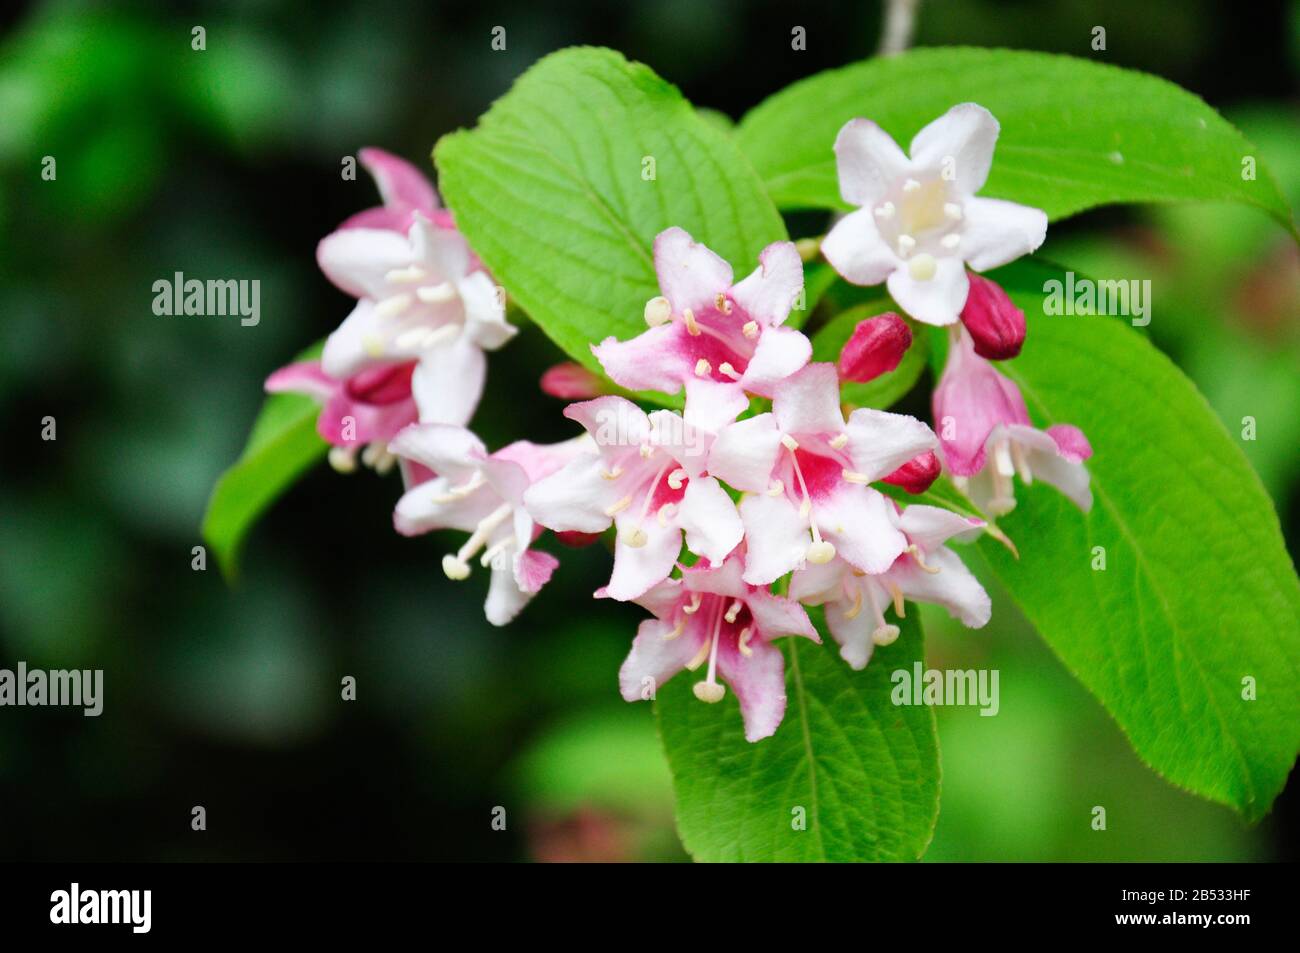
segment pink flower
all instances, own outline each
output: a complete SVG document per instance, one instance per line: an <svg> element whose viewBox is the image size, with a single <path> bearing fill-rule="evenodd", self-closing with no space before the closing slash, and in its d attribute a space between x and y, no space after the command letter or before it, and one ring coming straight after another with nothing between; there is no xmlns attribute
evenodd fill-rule
<svg viewBox="0 0 1300 953"><path fill-rule="evenodd" d="M620 690L625 701L652 699L657 688L683 669L694 671L707 663L705 678L693 687L697 699L714 704L725 696L725 687L717 681L720 676L731 686L739 702L748 741L755 742L774 734L783 717L786 705L783 654L770 642L778 636L797 635L821 642L804 609L796 602L743 582L741 557L733 556L716 568L706 564L682 570L682 579L665 579L636 601L656 617L641 623L631 650L619 672Z"/></svg>
<svg viewBox="0 0 1300 953"><path fill-rule="evenodd" d="M1093 454L1085 435L1073 425L1055 425L1044 431L1033 428L1018 386L975 352L969 333L960 328L952 336L946 365L932 400L944 462L958 483L983 510L995 516L1009 512L1016 506L1012 478L1017 474L1028 485L1037 477L1059 489L1086 513L1092 505L1088 473L1082 462Z"/></svg>
<svg viewBox="0 0 1300 953"><path fill-rule="evenodd" d="M903 319L892 311L859 322L841 352L838 364L839 374L844 380L865 383L896 369L912 342L912 331Z"/></svg>
<svg viewBox="0 0 1300 953"><path fill-rule="evenodd" d="M604 379L575 362L561 362L550 367L544 372L540 381L540 389L550 396L568 400L580 400L594 398L612 390Z"/></svg>
<svg viewBox="0 0 1300 953"><path fill-rule="evenodd" d="M1000 127L988 110L971 102L956 106L921 130L911 142L909 158L876 123L854 118L841 129L835 144L841 193L845 201L860 208L839 220L821 245L824 256L845 279L864 286L886 282L891 296L911 317L934 326L955 323L969 293L966 266L980 272L1006 263L1041 246L1048 222L1043 211L1001 200L973 197L985 185Z"/></svg>
<svg viewBox="0 0 1300 953"><path fill-rule="evenodd" d="M883 572L906 547L906 540L893 524L888 499L867 484L883 478L914 457L938 445L928 426L913 418L871 409L855 409L846 423L840 410L838 380L833 364L811 364L777 386L772 411L721 427L708 457L708 472L747 494L740 506L747 547L745 581L757 585L767 584L809 562L823 565L839 554L861 572Z"/></svg>
<svg viewBox="0 0 1300 953"><path fill-rule="evenodd" d="M676 226L660 233L654 242L654 260L662 295L648 301L644 313L649 329L631 341L619 342L611 336L592 349L611 379L625 388L677 393L685 382L698 378L723 383L769 397L776 383L802 367L811 355L811 345L800 332L782 326L803 287L803 266L793 242L776 242L762 251L758 269L734 286L731 265Z"/></svg>
<svg viewBox="0 0 1300 953"><path fill-rule="evenodd" d="M439 475L410 487L395 506L394 524L399 533L410 536L441 529L454 529L471 534L456 553L445 555L442 566L449 579L462 580L471 574L470 560L478 556L481 566L491 567L491 580L485 608L486 617L493 625L506 625L548 580L559 562L552 555L529 548L540 533L521 501L529 485L555 472L583 449L576 440L548 446L519 440L489 455L478 437L461 427L439 424L414 424L401 431L388 446L392 453Z"/></svg>
<svg viewBox="0 0 1300 953"><path fill-rule="evenodd" d="M624 397L606 396L567 407L564 414L582 425L595 442L595 451L577 457L555 475L531 487L524 500L537 522L558 532L599 533L615 523L617 531L613 574L604 593L620 601L636 598L667 577L678 559L683 537L689 550L719 565L742 539L743 528L734 503L716 479L704 473L705 460L719 420L732 420L746 405L744 394L712 381L693 381L688 387L687 412L683 415L662 409L649 415Z"/></svg>
<svg viewBox="0 0 1300 953"><path fill-rule="evenodd" d="M355 468L357 448L364 448L361 460L383 474L395 460L387 451L387 444L401 429L417 420L418 414L410 386L415 362L375 366L341 381L325 374L317 360L288 365L271 374L265 382L265 389L270 393L287 392L300 393L317 399L323 406L317 421L318 433L331 444L330 463L339 471L348 472Z"/></svg>
<svg viewBox="0 0 1300 953"><path fill-rule="evenodd" d="M894 508L893 520L907 539L907 548L884 573L864 574L841 559L797 571L791 579L790 596L809 605L824 605L828 628L841 647L841 655L856 671L866 667L875 646L889 645L899 636L899 627L885 621L884 612L892 602L896 617L903 618L905 599L939 604L968 627L983 627L991 616L991 602L985 590L944 541L954 537L969 539L983 528L983 521L965 518L940 508L912 504L900 513Z"/></svg>
<svg viewBox="0 0 1300 953"><path fill-rule="evenodd" d="M912 494L919 494L924 492L931 486L941 473L941 464L934 451L926 451L901 466L891 473L882 478L882 482L897 486Z"/></svg>

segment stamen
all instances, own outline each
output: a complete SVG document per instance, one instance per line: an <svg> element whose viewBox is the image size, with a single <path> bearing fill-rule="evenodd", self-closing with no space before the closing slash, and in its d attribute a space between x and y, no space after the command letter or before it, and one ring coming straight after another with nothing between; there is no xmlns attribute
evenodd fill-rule
<svg viewBox="0 0 1300 953"><path fill-rule="evenodd" d="M899 632L898 627L885 622L883 615L876 600L875 588L871 581L863 582L863 588L877 625L872 634L872 640L876 645L883 646L890 644L897 639Z"/></svg>
<svg viewBox="0 0 1300 953"><path fill-rule="evenodd" d="M719 702L725 696L725 688L716 681L716 672L718 648L720 639L721 617L715 618L709 654L709 663L706 678L703 682L696 683L693 687L694 693L699 700L710 704Z"/></svg>
<svg viewBox="0 0 1300 953"><path fill-rule="evenodd" d="M874 209L875 216L881 219L887 220L893 217L896 210L893 202L887 201L880 206Z"/></svg>
<svg viewBox="0 0 1300 953"><path fill-rule="evenodd" d="M471 570L470 566L465 561L460 559L455 554L448 554L443 557L442 566L444 573L450 580L461 581L469 577Z"/></svg>
<svg viewBox="0 0 1300 953"><path fill-rule="evenodd" d="M356 452L354 448L336 446L331 448L328 455L328 460L332 468L339 473L353 473L356 469Z"/></svg>
<svg viewBox="0 0 1300 953"><path fill-rule="evenodd" d="M711 651L711 640L705 640L701 645L695 656L686 665L687 670L694 671L698 669L705 661L708 658Z"/></svg>
<svg viewBox="0 0 1300 953"><path fill-rule="evenodd" d="M779 496L784 493L784 483L779 479L774 479L767 490L767 495L773 497Z"/></svg>
<svg viewBox="0 0 1300 953"><path fill-rule="evenodd" d="M660 326L671 320L671 304L664 296L658 296L648 300L644 309L644 319L648 326L653 327Z"/></svg>
<svg viewBox="0 0 1300 953"><path fill-rule="evenodd" d="M737 617L743 606L742 600L736 599L727 610L724 616L725 620L729 623L735 623Z"/></svg>
<svg viewBox="0 0 1300 953"><path fill-rule="evenodd" d="M375 306L375 314L382 318L392 317L399 314L411 305L413 298L409 293L401 293L381 299Z"/></svg>
<svg viewBox="0 0 1300 953"><path fill-rule="evenodd" d="M895 613L899 618L905 618L905 607L903 595L898 585L891 581L886 584L892 596Z"/></svg>
<svg viewBox="0 0 1300 953"><path fill-rule="evenodd" d="M839 450L843 449L849 441L849 437L847 433L842 432L829 441L829 445L832 449Z"/></svg>
<svg viewBox="0 0 1300 953"><path fill-rule="evenodd" d="M368 334L363 337L362 343L363 347L369 356L373 358L378 358L383 356L385 348L383 339L374 334Z"/></svg>
<svg viewBox="0 0 1300 953"><path fill-rule="evenodd" d="M465 483L452 486L444 493L434 498L433 502L440 504L446 504L458 501L469 495L482 486L487 481L482 471L476 470Z"/></svg>
<svg viewBox="0 0 1300 953"><path fill-rule="evenodd" d="M783 434L781 437L781 442L785 448L793 453L795 451L799 448L799 444L793 437L788 434Z"/></svg>
<svg viewBox="0 0 1300 953"><path fill-rule="evenodd" d="M735 371L732 365L728 362L724 362L719 365L719 372L730 379L737 381L741 380L742 375Z"/></svg>
<svg viewBox="0 0 1300 953"><path fill-rule="evenodd" d="M1033 475L1028 463L1024 449L1021 444L1014 441L1010 443L1012 457L1016 470L1022 481L1025 485L1032 485L1033 481Z"/></svg>
<svg viewBox="0 0 1300 953"><path fill-rule="evenodd" d="M803 499L799 510L801 517L809 519L812 541L805 554L807 560L818 565L828 563L835 557L836 551L834 545L822 538L815 518L812 513L811 498L798 459L795 454L798 444L788 435L782 435L782 442L790 452L792 466L799 484Z"/></svg>
<svg viewBox="0 0 1300 953"><path fill-rule="evenodd" d="M921 184L918 180L911 178L904 181L903 188L904 193L913 193L917 191L921 188Z"/></svg>
<svg viewBox="0 0 1300 953"><path fill-rule="evenodd" d="M753 651L749 646L749 642L753 632L753 626L743 628L738 638L738 649L742 655L747 658L752 657Z"/></svg>
<svg viewBox="0 0 1300 953"><path fill-rule="evenodd" d="M602 470L601 475L603 479L612 481L616 480L622 476L624 472L623 468L617 465L610 470Z"/></svg>
<svg viewBox="0 0 1300 953"><path fill-rule="evenodd" d="M958 221L963 218L963 210L961 205L956 203L945 203L943 209L945 216L951 220Z"/></svg>
<svg viewBox="0 0 1300 953"><path fill-rule="evenodd" d="M700 358L695 365L694 372L696 376L703 377L708 376L711 372L711 365L706 359Z"/></svg>
<svg viewBox="0 0 1300 953"><path fill-rule="evenodd" d="M666 527L668 519L670 519L676 514L677 510L676 504L670 503L666 503L657 511L657 521L661 527Z"/></svg>
<svg viewBox="0 0 1300 953"><path fill-rule="evenodd" d="M862 586L854 587L854 602L852 607L844 613L844 618L851 621L859 615L863 606L863 601Z"/></svg>
<svg viewBox="0 0 1300 953"><path fill-rule="evenodd" d="M758 337L760 329L756 321L752 320L742 325L742 332L746 338L752 339Z"/></svg>
<svg viewBox="0 0 1300 953"><path fill-rule="evenodd" d="M644 546L648 540L648 537L644 530L638 525L630 528L626 531L620 534L619 540L625 544L633 548L640 548Z"/></svg>
<svg viewBox="0 0 1300 953"><path fill-rule="evenodd" d="M698 611L702 603L702 594L698 592L693 594L691 603L683 607L682 611L687 615L691 615Z"/></svg>
<svg viewBox="0 0 1300 953"><path fill-rule="evenodd" d="M939 567L931 566L925 562L921 551L915 543L909 545L905 551L912 555L919 567L924 571L931 574L937 574L941 571Z"/></svg>
<svg viewBox="0 0 1300 953"><path fill-rule="evenodd" d="M443 282L436 285L419 287L416 291L416 295L421 302L432 304L443 303L453 300L458 296L456 290L450 282Z"/></svg>
<svg viewBox="0 0 1300 953"><path fill-rule="evenodd" d="M676 623L673 629L669 632L663 635L663 640L668 641L676 639L684 632L686 625L686 619L679 619Z"/></svg>
<svg viewBox="0 0 1300 953"><path fill-rule="evenodd" d="M900 630L898 626L890 624L886 624L877 628L872 635L872 639L876 646L884 647L889 645L896 641L900 634Z"/></svg>
<svg viewBox="0 0 1300 953"><path fill-rule="evenodd" d="M944 236L940 241L941 245L948 250L954 250L960 245L961 239L960 235L956 233L951 233Z"/></svg>
<svg viewBox="0 0 1300 953"><path fill-rule="evenodd" d="M897 242L900 255L905 257L913 251L916 246L916 240L911 236L907 234L899 234Z"/></svg>
<svg viewBox="0 0 1300 953"><path fill-rule="evenodd" d="M654 453L654 447L647 443L641 445L639 448L639 453L642 459L649 459Z"/></svg>
<svg viewBox="0 0 1300 953"><path fill-rule="evenodd" d="M487 549L480 558L480 566L487 569L493 562L496 556L513 545L515 541L513 537L506 537Z"/></svg>
<svg viewBox="0 0 1300 953"><path fill-rule="evenodd" d="M469 577L470 569L467 560L471 558L485 545L492 534L513 512L513 506L507 502L502 504L480 521L469 538L454 555L449 554L443 558L443 568L448 578L459 581Z"/></svg>
<svg viewBox="0 0 1300 953"><path fill-rule="evenodd" d="M719 292L715 298L715 305L716 309L724 314L730 314L732 310L732 306L730 301L724 292Z"/></svg>
<svg viewBox="0 0 1300 953"><path fill-rule="evenodd" d="M843 479L850 483L866 485L871 482L870 478L865 474L858 472L845 469L842 472Z"/></svg>
<svg viewBox="0 0 1300 953"><path fill-rule="evenodd" d="M376 461L373 465L375 472L380 475L385 475L391 471L397 462L397 457L385 449L378 457Z"/></svg>
<svg viewBox="0 0 1300 953"><path fill-rule="evenodd" d="M694 313L692 309L687 308L683 310L683 319L686 325L688 332L691 336L698 336L702 333L701 329L696 320Z"/></svg>
<svg viewBox="0 0 1300 953"><path fill-rule="evenodd" d="M385 278L388 282L398 284L418 282L426 277L427 273L422 267L412 265L407 267L392 269L385 274Z"/></svg>
<svg viewBox="0 0 1300 953"><path fill-rule="evenodd" d="M631 495L622 498L615 503L611 505L604 510L605 515L612 518L631 504Z"/></svg>
<svg viewBox="0 0 1300 953"><path fill-rule="evenodd" d="M676 490L681 489L684 481L688 478L688 474L686 470L682 468L677 468L668 474L667 483L671 489Z"/></svg>

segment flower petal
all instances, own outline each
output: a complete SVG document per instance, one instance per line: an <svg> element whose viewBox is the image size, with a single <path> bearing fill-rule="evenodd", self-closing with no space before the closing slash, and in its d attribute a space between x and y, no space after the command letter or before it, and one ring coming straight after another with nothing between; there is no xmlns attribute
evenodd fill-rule
<svg viewBox="0 0 1300 953"><path fill-rule="evenodd" d="M876 285L886 280L894 271L903 266L903 262L881 235L877 227L873 209L868 207L849 213L836 223L821 244L821 252L834 269L849 282L859 285Z"/></svg>
<svg viewBox="0 0 1300 953"><path fill-rule="evenodd" d="M986 523L982 520L961 515L942 508L921 504L911 504L906 507L898 519L898 525L905 535L925 553L937 550L949 539L954 538L962 542L973 540L982 530Z"/></svg>
<svg viewBox="0 0 1300 953"><path fill-rule="evenodd" d="M329 335L325 343L321 360L322 368L326 374L339 380L348 378L369 366L389 360L385 357L379 333L382 329L382 321L375 308L373 301L363 297L336 330Z"/></svg>
<svg viewBox="0 0 1300 953"><path fill-rule="evenodd" d="M907 546L907 540L894 524L891 514L892 503L875 489L845 482L818 502L814 510L821 533L833 543L839 556L861 571L876 574L886 571Z"/></svg>
<svg viewBox="0 0 1300 953"><path fill-rule="evenodd" d="M781 434L774 415L769 412L732 423L721 429L714 441L708 456L708 471L734 488L745 492L766 493L781 449Z"/></svg>
<svg viewBox="0 0 1300 953"><path fill-rule="evenodd" d="M845 428L849 436L848 451L856 471L862 474L871 482L881 479L920 454L938 447L940 442L929 426L914 417L868 408L860 408L852 412Z"/></svg>
<svg viewBox="0 0 1300 953"><path fill-rule="evenodd" d="M422 464L455 484L465 483L476 475L487 458L486 448L477 436L463 427L431 422L410 425L395 436L389 445L390 452Z"/></svg>
<svg viewBox="0 0 1300 953"><path fill-rule="evenodd" d="M444 423L464 426L472 418L482 395L486 374L486 359L481 349L464 335L459 335L455 340L424 352L412 376L411 388L423 422Z"/></svg>
<svg viewBox="0 0 1300 953"><path fill-rule="evenodd" d="M1034 251L1043 244L1048 223L1047 215L1039 209L1002 200L986 198L968 198L964 204L964 225L961 234L961 254L972 269L981 272L1005 264Z"/></svg>
<svg viewBox="0 0 1300 953"><path fill-rule="evenodd" d="M802 636L820 644L821 639L803 606L793 599L781 597L765 589L754 589L744 599L759 632L767 640L783 636Z"/></svg>
<svg viewBox="0 0 1300 953"><path fill-rule="evenodd" d="M892 138L874 122L858 117L846 123L838 133L834 146L841 197L848 203L857 206L871 206L881 199L895 182L905 174L909 165L909 160Z"/></svg>
<svg viewBox="0 0 1300 953"><path fill-rule="evenodd" d="M933 396L933 410L945 464L956 476L972 476L984 467L986 443L992 430L999 425L1028 424L1029 420L1023 398L1014 382L999 373L992 364L975 353L969 334L962 329L950 346L946 365Z"/></svg>
<svg viewBox="0 0 1300 953"><path fill-rule="evenodd" d="M683 417L686 424L710 436L716 435L723 427L735 421L738 416L748 408L749 401L743 390L728 384L708 379L694 378L685 384L686 399Z"/></svg>
<svg viewBox="0 0 1300 953"><path fill-rule="evenodd" d="M746 532L746 549L744 581L752 585L768 585L787 573L804 566L810 538L807 519L801 516L797 507L786 496L749 495L740 502L739 510Z"/></svg>
<svg viewBox="0 0 1300 953"><path fill-rule="evenodd" d="M717 295L731 289L733 273L728 263L704 245L693 240L689 233L678 227L672 227L658 234L654 243L654 260L660 288L671 304L674 314L679 314L688 308L700 312L714 307Z"/></svg>
<svg viewBox="0 0 1300 953"><path fill-rule="evenodd" d="M756 742L775 733L783 718L787 702L784 677L784 658L779 648L759 639L753 639L748 644L749 655L742 654L735 639L726 639L719 642L718 668L721 675L734 692L738 700L744 724L746 741Z"/></svg>
<svg viewBox="0 0 1300 953"><path fill-rule="evenodd" d="M803 264L794 242L783 241L770 244L760 254L758 268L731 289L730 296L751 318L764 325L775 326L785 321L796 299L804 286Z"/></svg>
<svg viewBox="0 0 1300 953"><path fill-rule="evenodd" d="M620 498L621 491L614 481L605 478L605 460L593 453L576 457L556 473L533 484L524 494L524 504L536 522L552 530L598 533L608 528L612 521L607 512Z"/></svg>
<svg viewBox="0 0 1300 953"><path fill-rule="evenodd" d="M806 366L777 385L773 402L773 414L783 434L838 434L844 430L845 424L840 405L839 378L835 366L828 363L814 363Z"/></svg>
<svg viewBox="0 0 1300 953"><path fill-rule="evenodd" d="M288 365L273 372L265 381L264 388L269 393L291 392L306 395L323 402L343 387L342 382L324 373L320 361L306 361Z"/></svg>
<svg viewBox="0 0 1300 953"><path fill-rule="evenodd" d="M431 213L439 204L437 196L428 178L412 164L393 154L375 147L367 147L359 150L358 157L361 163L374 178L385 206L398 209L415 209Z"/></svg>
<svg viewBox="0 0 1300 953"><path fill-rule="evenodd" d="M457 289L464 307L464 335L485 350L496 350L516 336L517 329L506 321L504 304L497 287L484 271L475 271L457 283Z"/></svg>
<svg viewBox="0 0 1300 953"><path fill-rule="evenodd" d="M390 271L409 266L414 257L407 237L388 230L363 228L350 228L334 232L322 239L317 248L317 262L322 271L337 287L356 298L382 298L390 292L386 276Z"/></svg>
<svg viewBox="0 0 1300 953"><path fill-rule="evenodd" d="M669 575L681 550L681 530L674 521L663 527L653 515L641 522L637 514L625 511L615 520L619 531L615 546L613 573L605 589L609 597L621 601L632 600L642 595ZM624 542L625 536L634 529L638 529L646 536L642 546L631 546Z"/></svg>
<svg viewBox="0 0 1300 953"><path fill-rule="evenodd" d="M689 480L679 507L678 523L685 534L686 545L693 552L709 560L712 564L721 565L728 555L740 542L744 534L744 527L732 499L714 477L697 477Z"/></svg>
<svg viewBox="0 0 1300 953"><path fill-rule="evenodd" d="M563 415L581 425L601 450L624 450L640 446L650 441L651 427L649 417L640 407L625 398L613 395L607 395L587 401L571 404L564 409Z"/></svg>
<svg viewBox="0 0 1300 953"><path fill-rule="evenodd" d="M874 650L873 631L875 621L871 614L860 607L854 613L852 604L846 598L825 604L825 615L827 626L833 638L840 646L840 656L853 670L861 671L867 666ZM868 580L859 580L859 586L875 585Z"/></svg>
<svg viewBox="0 0 1300 953"><path fill-rule="evenodd" d="M1091 457L1093 451L1089 442L1083 432L1077 427L1067 424L1057 424L1047 428L1047 432L1053 439L1062 458L1071 463L1081 462Z"/></svg>
<svg viewBox="0 0 1300 953"><path fill-rule="evenodd" d="M421 483L404 493L396 505L394 512L394 528L403 536L413 536L440 529L451 529L472 533L479 523L493 511L500 502L493 494L485 492L473 493L466 497L448 501L447 497L453 482L441 477Z"/></svg>
<svg viewBox="0 0 1300 953"><path fill-rule="evenodd" d="M620 694L628 702L653 699L658 688L674 675L683 670L696 654L705 635L700 630L699 624L689 625L681 635L671 639L665 637L673 628L673 624L656 619L641 622L629 653L619 671Z"/></svg>
<svg viewBox="0 0 1300 953"><path fill-rule="evenodd" d="M783 327L769 327L761 332L756 348L739 383L747 390L770 398L777 384L806 365L812 354L812 346L807 337L795 329Z"/></svg>
<svg viewBox="0 0 1300 953"><path fill-rule="evenodd" d="M927 555L926 563L933 569L939 569L937 573L926 572L911 558L900 560L889 574L889 578L897 583L901 591L910 599L943 606L954 617L969 627L983 627L991 616L991 601L983 587L955 553L944 546Z"/></svg>
<svg viewBox="0 0 1300 953"><path fill-rule="evenodd" d="M907 314L921 322L937 326L946 326L956 322L965 303L969 287L966 270L961 259L944 255L936 259L934 275L926 280L914 280L907 266L900 267L888 276L887 287L892 297Z"/></svg>
<svg viewBox="0 0 1300 953"><path fill-rule="evenodd" d="M987 178L1000 128L998 122L988 110L974 102L953 106L949 111L920 130L910 143L909 152L914 165L926 170L942 171L945 160L950 158L955 165L955 186L963 194L970 195L981 190Z"/></svg>
<svg viewBox="0 0 1300 953"><path fill-rule="evenodd" d="M674 321L649 329L632 339L621 342L611 336L590 348L608 376L616 383L631 390L652 390L670 394L679 393L683 383L693 377L695 364L686 329L680 322Z"/></svg>

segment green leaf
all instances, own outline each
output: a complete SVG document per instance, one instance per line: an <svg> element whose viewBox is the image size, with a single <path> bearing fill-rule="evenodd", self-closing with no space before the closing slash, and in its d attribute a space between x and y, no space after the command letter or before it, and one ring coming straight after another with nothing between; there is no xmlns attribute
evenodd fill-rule
<svg viewBox="0 0 1300 953"><path fill-rule="evenodd" d="M929 351L929 337L914 327L913 342L896 368L867 383L844 382L841 388L841 402L858 407L886 409L910 391L926 368ZM813 361L836 363L845 344L851 336L856 325L863 320L885 312L898 309L887 298L877 302L859 305L837 314L813 336Z"/></svg>
<svg viewBox="0 0 1300 953"><path fill-rule="evenodd" d="M441 138L434 152L443 194L471 245L501 283L555 343L590 370L601 372L589 346L611 335L623 340L644 332L644 303L659 293L651 252L654 237L669 226L681 226L732 264L738 279L754 269L763 246L787 238L780 216L730 134L699 116L677 89L648 68L609 50L577 47L549 55L530 68L472 129ZM652 159L654 179L643 176Z"/></svg>
<svg viewBox="0 0 1300 953"><path fill-rule="evenodd" d="M236 576L239 552L245 537L265 509L300 476L326 455L329 446L318 434L315 423L320 412L320 404L308 396L286 393L268 396L254 424L247 444L239 459L219 477L209 501L201 533L228 579ZM300 356L299 360L308 359L320 350L318 345Z"/></svg>
<svg viewBox="0 0 1300 953"><path fill-rule="evenodd" d="M980 194L1036 206L1055 220L1101 204L1192 200L1235 202L1261 207L1296 235L1293 217L1272 176L1260 166L1254 180L1243 180L1243 157L1258 155L1238 131L1198 97L1158 77L1052 53L963 48L918 49L896 57L866 61L812 76L772 96L743 118L737 138L780 207L842 207L832 146L839 129L850 119L863 116L877 122L905 148L914 133L956 104L973 100L991 110L1002 126L989 181Z"/></svg>
<svg viewBox="0 0 1300 953"><path fill-rule="evenodd" d="M1042 285L1062 272L1027 260L995 273L1029 320L1026 346L1019 357L999 367L1018 382L1037 426L1068 422L1082 427L1095 451L1089 462L1095 503L1087 517L1046 486L1017 487L1018 507L998 522L1019 548L1020 560L987 539L979 547L999 578L1058 655L1114 716L1140 756L1167 780L1236 809L1250 820L1261 818L1284 785L1300 744L1300 590L1272 505L1234 438L1227 433L1194 387L1168 359L1122 321L1107 317L1057 317L1044 314ZM1104 547L1105 570L1094 569L1097 547ZM1246 699L1246 679L1253 680L1257 699Z"/></svg>
<svg viewBox="0 0 1300 953"><path fill-rule="evenodd" d="M739 707L730 691L718 705L705 705L693 697L691 673L682 673L659 690L655 705L662 739L674 777L679 832L688 851L699 861L877 861L918 859L930 842L938 812L939 778L938 752L933 711L923 706L895 706L891 700L891 674L923 659L922 635L915 608L909 605L906 619L898 620L902 633L892 646L877 649L864 672L850 670L822 625L819 609L811 612L826 644L819 646L798 638L784 639L788 704L784 720L774 736L751 745L744 740ZM795 827L802 807L805 829Z"/></svg>

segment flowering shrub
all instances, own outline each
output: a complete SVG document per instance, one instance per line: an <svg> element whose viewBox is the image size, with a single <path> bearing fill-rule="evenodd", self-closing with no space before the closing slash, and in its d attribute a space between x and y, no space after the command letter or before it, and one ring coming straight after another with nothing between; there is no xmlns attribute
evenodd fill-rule
<svg viewBox="0 0 1300 953"><path fill-rule="evenodd" d="M1280 788L1296 749L1295 652L1257 640L1226 652L1212 620L1235 610L1240 625L1285 625L1291 650L1300 628L1296 587L1271 511L1236 449L1179 373L1118 319L1046 320L1040 302L1055 268L1025 259L1044 242L1049 219L1097 203L1142 198L1231 198L1278 211L1268 190L1241 191L1215 166L1198 189L1173 176L1142 180L1084 147L1055 158L1050 150L1102 123L1094 103L1116 76L1064 57L929 50L820 77L773 97L732 133L704 123L672 87L611 51L574 49L543 59L473 129L444 137L435 154L450 213L418 167L372 147L359 154L383 197L319 243L320 269L357 304L314 356L271 373L266 390L307 395L318 438L297 441L304 464L325 443L335 469L400 467L404 487L393 516L398 533L464 533L441 567L453 581L489 572L485 614L495 626L511 623L561 566L540 536L612 546L610 578L594 597L635 603L646 611L617 679L626 701L656 700L686 844L699 857L887 859L918 856L937 812L937 757L931 713L890 702L891 673L922 659L915 603L935 603L971 629L988 624L995 608L966 560L975 551L1128 732L1140 754L1173 780L1258 817ZM508 301L522 309L574 359L545 374L542 389L567 400L575 436L554 446L519 440L492 452L468 429L480 400L494 400L485 355L512 340ZM1135 152L1191 148L1223 159L1246 144L1202 103L1133 73L1129 97L1147 92L1190 121L1157 139L1109 130ZM259 444L217 490L208 533L228 560L246 527L279 485L255 489ZM1027 61L1052 72L1079 103L1051 130L1034 126L1008 77ZM824 236L791 242L776 206L842 211ZM1185 539L1141 499L1160 492L1167 516L1200 534L1206 510L1232 513L1233 538ZM919 382L930 355L936 377L930 422L883 409ZM860 307L809 319L831 282L863 287ZM1241 692L1242 679L1284 678L1269 708ZM817 829L817 846L775 844L775 831ZM924 70L939 57L981 103ZM891 106L889 82L909 78L925 93ZM1015 139L1007 172L997 143L1005 130ZM1201 460L1231 473L1188 479ZM905 154L886 129L916 131Z"/></svg>

